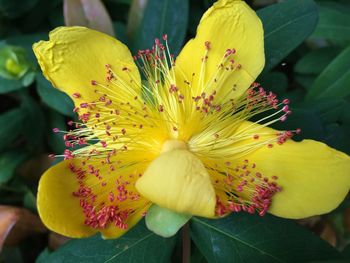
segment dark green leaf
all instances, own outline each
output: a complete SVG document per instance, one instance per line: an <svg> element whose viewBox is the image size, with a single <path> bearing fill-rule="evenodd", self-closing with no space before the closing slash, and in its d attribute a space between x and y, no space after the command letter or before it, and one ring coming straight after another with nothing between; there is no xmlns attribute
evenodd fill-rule
<svg viewBox="0 0 350 263"><path fill-rule="evenodd" d="M1 77L0 78L0 94L2 94L18 90L24 87L23 82L22 84L21 80L13 80L5 79Z"/></svg>
<svg viewBox="0 0 350 263"><path fill-rule="evenodd" d="M68 116L75 116L74 112L73 111L74 106L73 102L69 96L55 88L39 73L36 78L37 84L37 90L41 98L48 106L62 114Z"/></svg>
<svg viewBox="0 0 350 263"><path fill-rule="evenodd" d="M266 90L271 91L277 94L277 95L281 95L285 93L287 88L288 82L287 76L284 74L280 72L269 72L271 73L264 74L258 81Z"/></svg>
<svg viewBox="0 0 350 263"><path fill-rule="evenodd" d="M330 123L332 124L328 124L325 128L326 132L326 135L323 141L328 145L339 150L348 154L350 154L350 142L348 139L349 134L350 130L350 125L341 125L337 123Z"/></svg>
<svg viewBox="0 0 350 263"><path fill-rule="evenodd" d="M326 6L322 5L319 9L319 15L320 19L313 36L318 37L326 38L332 40L343 40L350 41L350 12L345 12L346 8L345 6L341 10L335 6Z"/></svg>
<svg viewBox="0 0 350 263"><path fill-rule="evenodd" d="M172 53L177 54L182 46L186 34L188 17L189 5L188 0L166 0L162 1L152 0L148 0L147 4L144 10L144 13L142 17L142 21L132 37L132 50L134 53L141 49L149 48L153 45L156 38L161 38L164 34L168 34L168 39L169 47ZM133 23L132 20L128 23Z"/></svg>
<svg viewBox="0 0 350 263"><path fill-rule="evenodd" d="M25 93L20 94L22 102L21 108L26 112L27 116L23 122L23 132L27 142L26 146L28 150L32 153L38 153L43 146L45 127L46 129L46 120L42 108L38 104L32 97Z"/></svg>
<svg viewBox="0 0 350 263"><path fill-rule="evenodd" d="M28 190L25 194L23 200L23 207L24 207L32 211L33 212L37 212L36 199L36 198L32 192L28 189Z"/></svg>
<svg viewBox="0 0 350 263"><path fill-rule="evenodd" d="M39 0L28 0L24 1L18 0L0 0L0 13L1 13L10 18L14 18L18 17L28 11L35 6L38 1Z"/></svg>
<svg viewBox="0 0 350 263"><path fill-rule="evenodd" d="M350 94L350 90L347 83L350 83L350 69L349 65L350 57L350 47L339 54L327 67L319 76L315 81L313 85L306 96L306 100L313 100L321 98L334 97L341 98L346 96Z"/></svg>
<svg viewBox="0 0 350 263"><path fill-rule="evenodd" d="M14 139L16 139L19 135L21 131L23 126L23 122L26 116L26 114L21 108L17 108L6 112L0 115L0 143L1 141L0 147L0 151L4 150L6 147L12 143Z"/></svg>
<svg viewBox="0 0 350 263"><path fill-rule="evenodd" d="M222 219L215 220L211 220L199 218L193 218L191 222L191 234L194 241L209 262L227 263L232 262L236 263L245 262L267 263L280 262L306 262L316 260L338 259L342 257L338 251L310 232L294 222L268 215L261 217L254 215L244 214L240 213L231 215Z"/></svg>
<svg viewBox="0 0 350 263"><path fill-rule="evenodd" d="M294 76L297 83L301 85L305 90L309 90L313 84L313 83L317 77L317 75L313 74L300 74L296 73Z"/></svg>
<svg viewBox="0 0 350 263"><path fill-rule="evenodd" d="M294 68L295 72L305 74L317 74L321 73L336 56L340 53L340 49L332 47L325 47L327 48L322 48L311 51L301 58L297 63Z"/></svg>
<svg viewBox="0 0 350 263"><path fill-rule="evenodd" d="M327 124L331 123L336 122L341 119L343 111L343 108L346 104L345 100L341 99L333 98L322 98L324 99L320 99L317 103L304 103L303 108L303 109L311 111L315 113L320 118L323 123Z"/></svg>
<svg viewBox="0 0 350 263"><path fill-rule="evenodd" d="M14 174L15 170L19 164L23 162L26 158L27 154L23 152L10 151L8 152L2 153L0 156L0 168L1 166L0 173L0 185L5 183L9 181L12 177Z"/></svg>
<svg viewBox="0 0 350 263"><path fill-rule="evenodd" d="M257 11L257 13L263 23L265 34L265 52L266 60L265 71L269 71L275 66L293 50L303 42L313 31L317 23L318 17L317 7L313 0L288 0L265 8Z"/></svg>
<svg viewBox="0 0 350 263"><path fill-rule="evenodd" d="M273 125L274 128L281 130L294 130L300 127L301 131L301 134L295 135L294 140L299 141L306 138L311 139L323 141L325 135L325 131L320 117L314 112L309 110L301 109L296 109L292 108L292 114L288 118L286 122L279 122Z"/></svg>
<svg viewBox="0 0 350 263"><path fill-rule="evenodd" d="M64 262L68 263L83 262L87 263L106 262L121 262L119 263L134 262L140 263L144 262L151 263L168 263L176 241L176 236L171 238L165 239L158 236L147 229L142 221L125 235L120 238L113 240L103 240L99 235L86 239L74 240L70 241L59 249L51 254L50 256L46 256L42 262L49 263Z"/></svg>
<svg viewBox="0 0 350 263"><path fill-rule="evenodd" d="M58 128L61 130L67 130L66 122L65 117L58 113L54 111L50 111L49 114L49 124L50 130L49 128L48 134L49 138L48 143L53 153L58 154L62 154L64 151L66 147L65 148L65 143L63 139L63 134L61 133L55 133L51 130L54 128Z"/></svg>

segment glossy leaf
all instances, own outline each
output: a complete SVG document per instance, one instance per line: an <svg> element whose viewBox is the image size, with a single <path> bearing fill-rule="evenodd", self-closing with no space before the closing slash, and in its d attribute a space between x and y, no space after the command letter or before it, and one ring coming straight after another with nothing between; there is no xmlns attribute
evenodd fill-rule
<svg viewBox="0 0 350 263"><path fill-rule="evenodd" d="M321 118L317 114L309 109L297 108L292 108L292 114L288 118L286 122L278 122L272 126L276 129L283 130L294 130L300 128L302 132L300 134L293 137L293 140L299 141L303 139L312 139L320 141L324 139L325 134L325 130Z"/></svg>
<svg viewBox="0 0 350 263"><path fill-rule="evenodd" d="M0 173L0 185L5 183L9 181L12 177L14 174L15 170L19 164L25 160L27 156L28 155L24 152L9 151L0 155L0 168L1 166Z"/></svg>
<svg viewBox="0 0 350 263"><path fill-rule="evenodd" d="M53 132L53 128L57 128L61 130L67 130L66 122L65 117L58 113L54 111L50 111L49 114L49 124L50 128L48 132L47 131L48 135L49 138L48 143L53 153L58 154L62 154L66 148L62 133L55 133Z"/></svg>
<svg viewBox="0 0 350 263"><path fill-rule="evenodd" d="M302 57L297 63L294 68L295 72L305 74L318 74L322 72L335 57L339 54L341 50L337 48L331 47L325 47L327 48L322 48L311 51Z"/></svg>
<svg viewBox="0 0 350 263"><path fill-rule="evenodd" d="M76 116L73 112L74 105L72 100L69 97L69 96L55 88L40 74L37 74L36 80L37 82L37 90L42 100L51 108L64 115L69 116Z"/></svg>
<svg viewBox="0 0 350 263"><path fill-rule="evenodd" d="M266 90L271 91L277 94L278 95L284 94L286 91L288 85L288 81L287 77L284 73L278 72L270 72L268 73L263 75L258 81Z"/></svg>
<svg viewBox="0 0 350 263"><path fill-rule="evenodd" d="M338 251L310 232L294 222L268 215L261 217L254 215L244 214L240 213L217 220L211 220L199 218L193 218L191 222L191 235L194 241L197 246L205 256L208 261L212 263L221 262L229 263L252 262L266 263L281 262L303 262L333 259L340 259L341 255Z"/></svg>
<svg viewBox="0 0 350 263"><path fill-rule="evenodd" d="M30 96L26 93L21 93L20 95L22 102L21 108L27 115L23 122L23 130L22 132L27 143L26 146L27 150L33 154L38 153L42 149L43 145L44 137L44 133L46 125L46 121L43 110L36 101Z"/></svg>
<svg viewBox="0 0 350 263"><path fill-rule="evenodd" d="M339 4L339 6L320 5L319 10L319 18L320 16L319 22L313 35L315 37L319 37L326 38L332 40L341 40L350 41L350 12L349 14L350 9L346 9L346 7Z"/></svg>
<svg viewBox="0 0 350 263"><path fill-rule="evenodd" d="M0 94L4 94L6 93L15 91L20 89L24 87L23 82L22 84L21 80L13 80L5 79L1 77L0 78Z"/></svg>
<svg viewBox="0 0 350 263"><path fill-rule="evenodd" d="M1 126L0 133L0 152L13 142L13 140L17 138L21 132L21 130L23 126L23 122L26 116L25 112L20 108L18 108L6 112L0 115L0 128Z"/></svg>
<svg viewBox="0 0 350 263"><path fill-rule="evenodd" d="M131 36L132 44L132 51L135 53L141 49L151 48L156 38L161 38L164 34L168 34L168 39L169 47L172 53L177 54L182 46L184 41L187 28L187 24L189 12L189 4L188 0L166 0L162 1L154 0L148 0L142 17L142 21L135 33ZM131 19L128 23L134 23Z"/></svg>
<svg viewBox="0 0 350 263"><path fill-rule="evenodd" d="M263 9L258 10L257 13L263 23L265 35L265 52L266 60L265 71L269 71L275 66L292 51L302 43L314 30L317 23L318 17L317 7L313 0L290 0L269 6Z"/></svg>
<svg viewBox="0 0 350 263"><path fill-rule="evenodd" d="M318 77L309 91L306 97L306 100L313 100L321 98L333 97L340 98L344 97L350 94L350 90L348 84L350 81L350 69L349 65L350 57L350 47L339 54L327 67Z"/></svg>
<svg viewBox="0 0 350 263"><path fill-rule="evenodd" d="M141 222L126 234L120 238L113 240L103 240L99 235L86 239L79 239L70 241L59 249L48 256L39 257L43 260L36 263L68 262L67 263L83 262L87 263L106 262L118 262L123 263L127 262L168 263L176 241L176 237L166 239L162 238L151 232L146 228L143 222Z"/></svg>

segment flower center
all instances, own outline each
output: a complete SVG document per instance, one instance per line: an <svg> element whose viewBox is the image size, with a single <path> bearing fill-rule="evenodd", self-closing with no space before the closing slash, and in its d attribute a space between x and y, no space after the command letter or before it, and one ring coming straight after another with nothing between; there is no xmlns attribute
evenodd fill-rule
<svg viewBox="0 0 350 263"><path fill-rule="evenodd" d="M187 144L185 142L178 140L172 140L174 139L165 141L162 147L161 152L162 153L168 152L174 150L187 150L188 148Z"/></svg>

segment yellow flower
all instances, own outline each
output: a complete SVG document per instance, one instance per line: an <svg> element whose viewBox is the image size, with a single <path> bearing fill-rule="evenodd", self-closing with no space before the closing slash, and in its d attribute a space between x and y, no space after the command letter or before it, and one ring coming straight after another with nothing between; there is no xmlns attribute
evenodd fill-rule
<svg viewBox="0 0 350 263"><path fill-rule="evenodd" d="M244 1L220 0L204 14L197 31L196 37L188 42L175 61L170 54L165 35L162 41L156 40L154 49L141 51L133 58L125 45L107 35L82 27L61 27L50 33L50 40L37 42L33 48L45 76L52 84L72 97L82 123L72 123L75 128L64 135L68 146L83 145L87 146L73 151L66 150L64 156L66 160L48 170L41 179L38 192L38 207L41 218L48 227L54 231L70 237L86 237L100 231L105 238L114 238L123 234L143 217L152 203L176 213L214 218L242 210L262 215L267 211L275 215L288 218L301 218L329 212L341 202L349 191L350 183L350 160L348 156L319 142L308 140L297 142L290 140L293 134L300 131L277 131L267 127L273 123L285 120L290 112L287 99L279 103L274 94L265 92L258 84L251 85L264 67L263 29L260 20ZM134 59L140 63L147 81L142 81Z"/></svg>

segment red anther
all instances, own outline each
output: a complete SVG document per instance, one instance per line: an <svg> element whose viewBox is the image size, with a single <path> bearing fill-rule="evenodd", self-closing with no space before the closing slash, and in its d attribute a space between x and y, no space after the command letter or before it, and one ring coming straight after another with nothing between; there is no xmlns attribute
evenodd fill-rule
<svg viewBox="0 0 350 263"><path fill-rule="evenodd" d="M253 134L253 139L257 140L258 138L259 140L259 135L255 134L254 136Z"/></svg>
<svg viewBox="0 0 350 263"><path fill-rule="evenodd" d="M126 129L124 127L122 130L121 128L121 132L124 136L126 133Z"/></svg>
<svg viewBox="0 0 350 263"><path fill-rule="evenodd" d="M301 133L301 129L299 128L297 128L295 132L296 134L300 134Z"/></svg>
<svg viewBox="0 0 350 263"><path fill-rule="evenodd" d="M123 71L127 71L128 69L128 68L124 66L122 69Z"/></svg>
<svg viewBox="0 0 350 263"><path fill-rule="evenodd" d="M55 133L56 133L60 132L59 128L54 128L51 130Z"/></svg>
<svg viewBox="0 0 350 263"><path fill-rule="evenodd" d="M107 143L104 141L100 141L100 142L102 146L102 147L106 148L107 147Z"/></svg>
<svg viewBox="0 0 350 263"><path fill-rule="evenodd" d="M171 93L179 91L178 90L178 88L173 84L172 83L169 89L170 94Z"/></svg>
<svg viewBox="0 0 350 263"><path fill-rule="evenodd" d="M66 123L70 126L74 125L73 124L73 121L71 121L73 120L69 121Z"/></svg>
<svg viewBox="0 0 350 263"><path fill-rule="evenodd" d="M155 43L158 47L160 43L160 40L157 38L155 39Z"/></svg>
<svg viewBox="0 0 350 263"><path fill-rule="evenodd" d="M164 34L162 37L163 40L166 41L167 41L168 37L167 34Z"/></svg>
<svg viewBox="0 0 350 263"><path fill-rule="evenodd" d="M280 121L282 121L282 122L286 121L287 117L288 116L284 115L280 117Z"/></svg>
<svg viewBox="0 0 350 263"><path fill-rule="evenodd" d="M47 156L51 159L55 159L56 157L56 155L54 154L50 154Z"/></svg>
<svg viewBox="0 0 350 263"><path fill-rule="evenodd" d="M206 50L210 50L211 48L211 42L207 41L206 40L205 45Z"/></svg>
<svg viewBox="0 0 350 263"><path fill-rule="evenodd" d="M286 105L290 103L289 99L285 99L281 102Z"/></svg>
<svg viewBox="0 0 350 263"><path fill-rule="evenodd" d="M97 85L97 81L95 80L91 80L91 85L95 85L93 86Z"/></svg>
<svg viewBox="0 0 350 263"><path fill-rule="evenodd" d="M80 98L81 96L81 94L79 93L74 93L71 95L75 98Z"/></svg>
<svg viewBox="0 0 350 263"><path fill-rule="evenodd" d="M282 112L283 111L287 113L289 111L289 107L290 106L286 105L282 108Z"/></svg>

